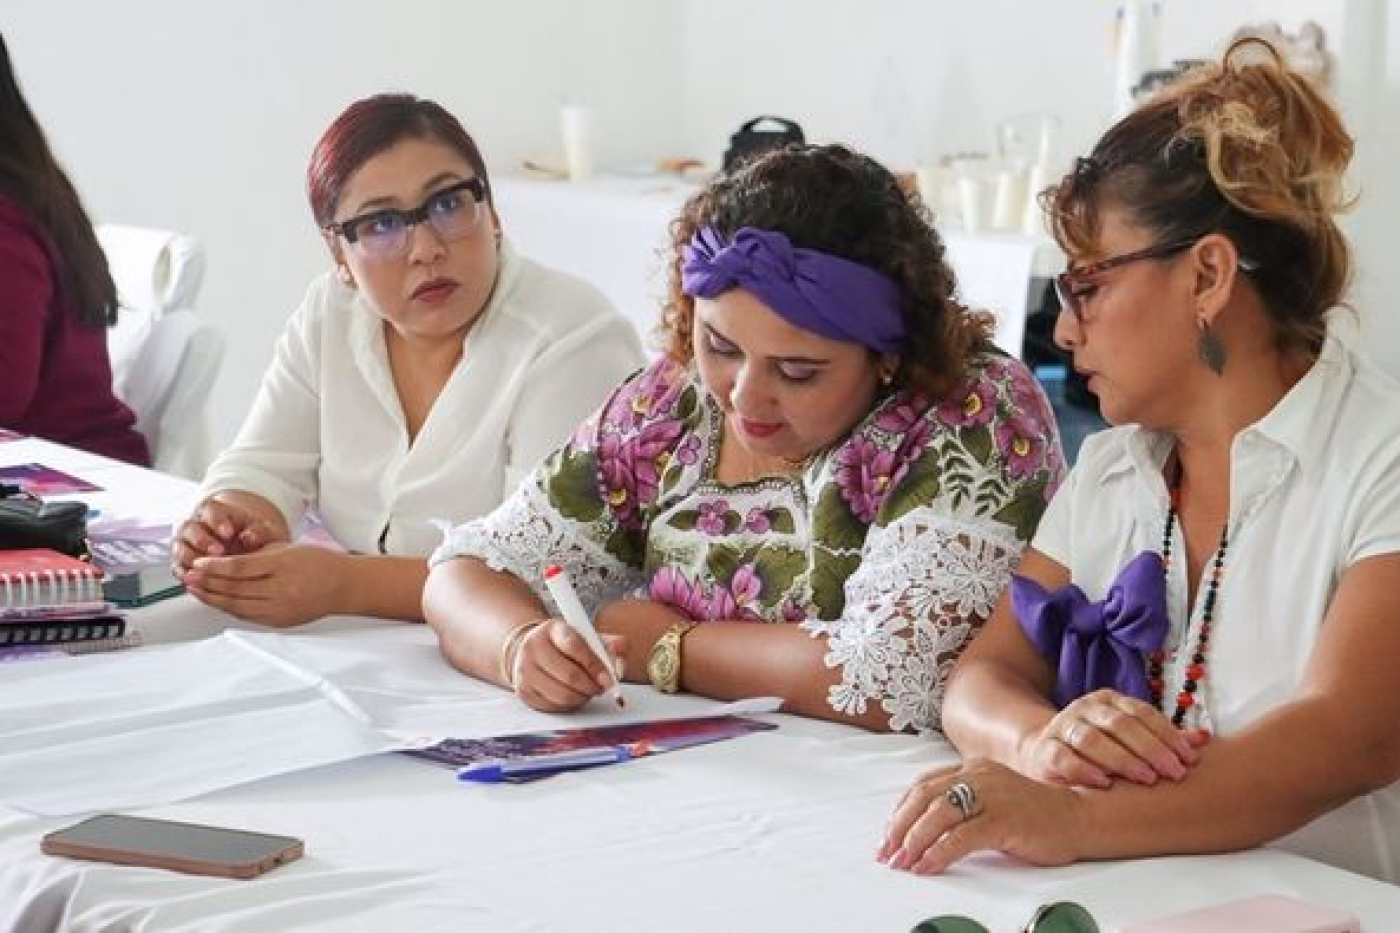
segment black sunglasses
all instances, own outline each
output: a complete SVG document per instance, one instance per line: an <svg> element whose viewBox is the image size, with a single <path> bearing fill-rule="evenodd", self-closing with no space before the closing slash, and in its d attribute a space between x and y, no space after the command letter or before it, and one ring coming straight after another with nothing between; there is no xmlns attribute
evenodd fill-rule
<svg viewBox="0 0 1400 933"><path fill-rule="evenodd" d="M1100 929L1090 913L1078 903L1066 901L1042 905L1022 929L1022 933L1100 933ZM990 933L982 923L964 916L943 915L923 920L911 929L910 933Z"/></svg>

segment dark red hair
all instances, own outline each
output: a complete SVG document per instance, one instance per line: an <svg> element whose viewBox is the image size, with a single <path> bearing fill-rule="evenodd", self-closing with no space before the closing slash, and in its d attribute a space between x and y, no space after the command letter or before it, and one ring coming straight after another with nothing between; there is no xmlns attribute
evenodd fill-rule
<svg viewBox="0 0 1400 933"><path fill-rule="evenodd" d="M486 186L488 204L492 197L485 163L477 145L458 120L435 102L404 93L386 93L364 98L352 104L333 121L316 145L307 170L307 194L318 227L324 227L331 223L345 186L352 175L373 157L407 139L431 140L447 146L460 154Z"/></svg>

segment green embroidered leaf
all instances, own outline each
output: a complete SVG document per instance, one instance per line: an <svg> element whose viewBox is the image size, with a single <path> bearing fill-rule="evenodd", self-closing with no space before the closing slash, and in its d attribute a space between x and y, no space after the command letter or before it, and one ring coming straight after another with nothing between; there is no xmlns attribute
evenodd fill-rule
<svg viewBox="0 0 1400 933"><path fill-rule="evenodd" d="M986 464L990 461L993 447L991 429L986 425L980 425L963 431L960 435L963 445L970 455L980 464Z"/></svg>
<svg viewBox="0 0 1400 933"><path fill-rule="evenodd" d="M743 522L741 517L736 511L728 510L722 515L723 526L725 534L731 534L738 530L742 527Z"/></svg>
<svg viewBox="0 0 1400 933"><path fill-rule="evenodd" d="M1018 538L1024 541L1030 540L1046 507L1046 498L1047 478L1042 473L1033 480L1023 484L1018 488L1010 501L992 517L998 520L1014 526Z"/></svg>
<svg viewBox="0 0 1400 933"><path fill-rule="evenodd" d="M860 564L860 554L838 556L816 550L810 578L812 598L821 619L838 619L844 608L844 586L847 580Z"/></svg>
<svg viewBox="0 0 1400 933"><path fill-rule="evenodd" d="M698 408L696 389L692 386L684 389L681 393L676 404L676 415L682 422L688 422L695 414Z"/></svg>
<svg viewBox="0 0 1400 933"><path fill-rule="evenodd" d="M860 549L864 544L866 529L850 510L835 482L830 482L824 488L814 509L812 533L815 541L837 550Z"/></svg>
<svg viewBox="0 0 1400 933"><path fill-rule="evenodd" d="M761 601L766 605L773 606L791 589L795 582L807 569L806 553L786 547L767 546L753 548L746 554L747 562L752 563L762 584Z"/></svg>
<svg viewBox="0 0 1400 933"><path fill-rule="evenodd" d="M938 456L933 453L926 453L913 463L899 485L891 493L877 517L876 523L883 526L892 523L915 508L930 504L939 496L942 480L942 471Z"/></svg>
<svg viewBox="0 0 1400 933"><path fill-rule="evenodd" d="M572 520L587 523L595 522L603 515L605 507L598 484L595 455L590 452L572 456L566 455L560 458L556 470L545 479L545 490L551 503L563 516Z"/></svg>
<svg viewBox="0 0 1400 933"><path fill-rule="evenodd" d="M705 559L712 578L727 585L732 578L734 573L747 560L747 554L741 549L726 545L717 545L710 548Z"/></svg>
<svg viewBox="0 0 1400 933"><path fill-rule="evenodd" d="M694 529L698 519L699 514L697 510L690 509L678 511L665 520L667 525L676 529L686 531Z"/></svg>
<svg viewBox="0 0 1400 933"><path fill-rule="evenodd" d="M792 534L795 530L794 517L789 509L780 507L770 510L767 514L773 531L782 534Z"/></svg>
<svg viewBox="0 0 1400 933"><path fill-rule="evenodd" d="M617 526L613 530L604 544L605 550L620 561L630 567L640 567L644 557L641 537L639 533Z"/></svg>

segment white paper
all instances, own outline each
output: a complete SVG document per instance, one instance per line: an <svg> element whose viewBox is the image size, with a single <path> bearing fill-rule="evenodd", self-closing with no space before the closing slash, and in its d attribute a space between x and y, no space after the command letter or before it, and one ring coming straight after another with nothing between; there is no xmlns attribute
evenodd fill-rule
<svg viewBox="0 0 1400 933"><path fill-rule="evenodd" d="M387 625L382 628L308 635L230 631L203 641L86 657L39 660L7 667L0 685L0 802L33 813L54 816L90 811L154 806L265 778L447 738L478 738L529 731L776 710L780 701L768 698L723 705L698 697L664 695L644 686L627 686L628 709L619 710L603 698L568 716L532 711L510 692L459 673L446 665L427 626Z"/></svg>
<svg viewBox="0 0 1400 933"><path fill-rule="evenodd" d="M13 665L0 683L0 800L16 808L44 815L64 815L92 810L134 808L169 802L262 778L382 751L395 745L388 737L370 727L368 717L315 676L269 658L242 634L229 632L217 638L183 645Z"/></svg>

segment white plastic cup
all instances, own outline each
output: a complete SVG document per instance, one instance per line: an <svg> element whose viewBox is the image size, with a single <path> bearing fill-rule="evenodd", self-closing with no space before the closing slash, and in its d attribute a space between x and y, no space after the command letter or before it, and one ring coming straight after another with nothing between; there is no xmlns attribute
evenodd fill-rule
<svg viewBox="0 0 1400 933"><path fill-rule="evenodd" d="M594 158L591 114L588 108L575 105L565 105L560 112L560 126L567 174L570 181L583 181L594 175Z"/></svg>
<svg viewBox="0 0 1400 933"><path fill-rule="evenodd" d="M1016 168L1007 168L996 174L992 215L992 227L997 230L1012 230L1020 228L1024 212L1026 196L1026 173Z"/></svg>
<svg viewBox="0 0 1400 933"><path fill-rule="evenodd" d="M971 234L979 233L987 226L988 200L985 194L986 185L982 179L974 176L963 176L958 179L958 193L959 205L964 230Z"/></svg>
<svg viewBox="0 0 1400 933"><path fill-rule="evenodd" d="M1030 168L1027 190L1027 194L1021 226L1022 232L1028 235L1047 235L1045 220L1039 201L1039 194L1049 184L1049 171L1046 163L1038 163Z"/></svg>

